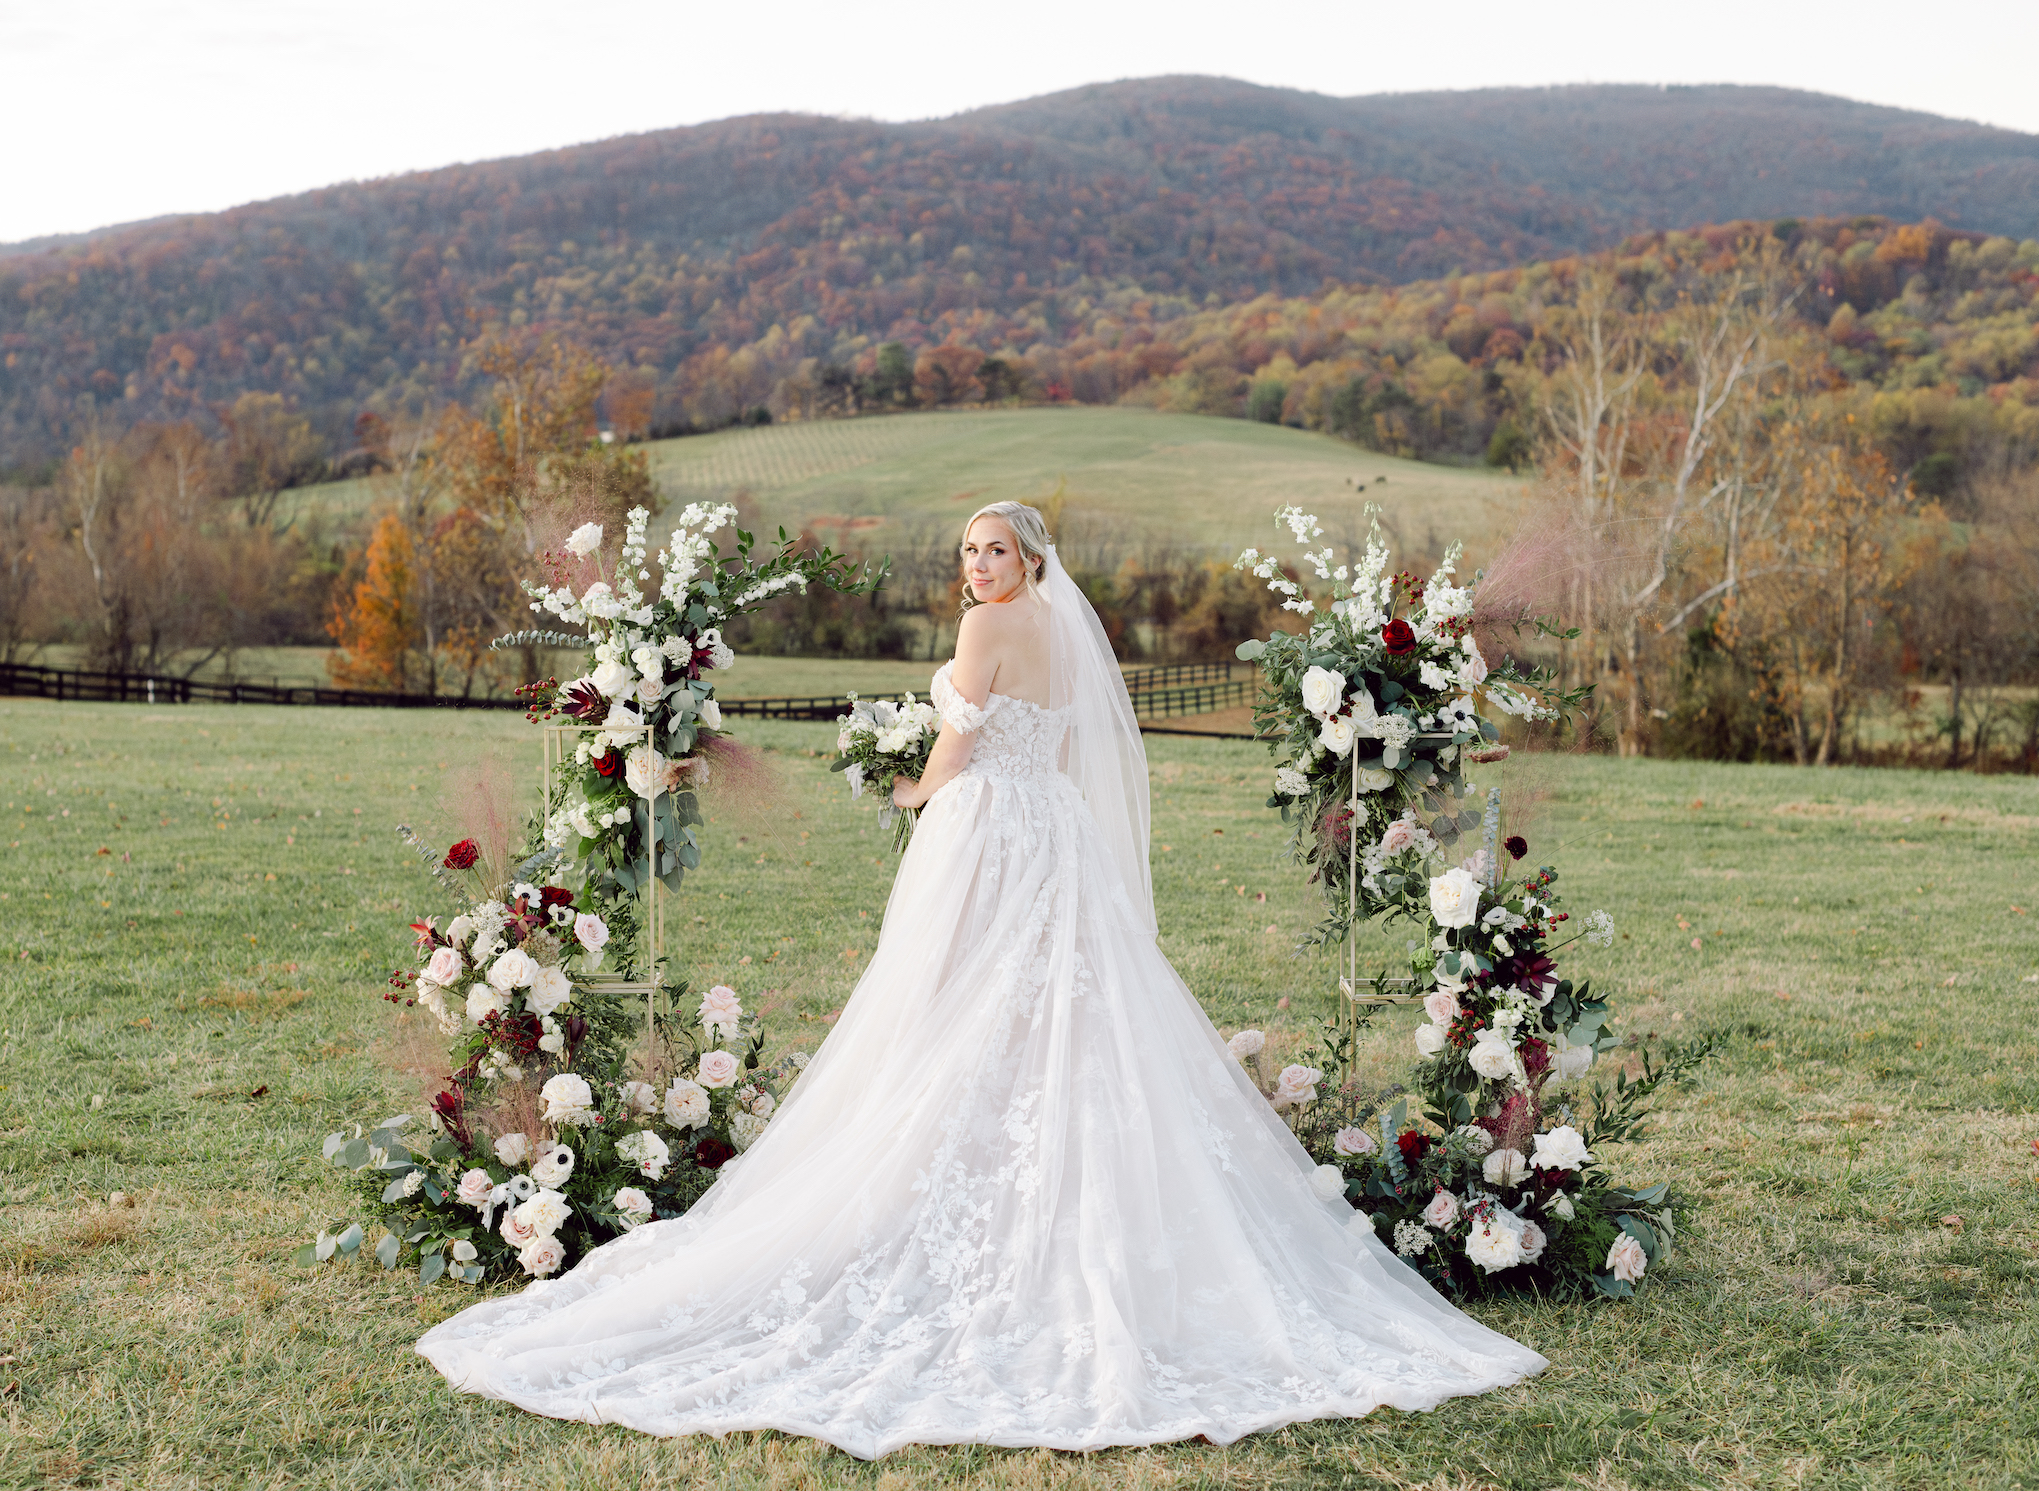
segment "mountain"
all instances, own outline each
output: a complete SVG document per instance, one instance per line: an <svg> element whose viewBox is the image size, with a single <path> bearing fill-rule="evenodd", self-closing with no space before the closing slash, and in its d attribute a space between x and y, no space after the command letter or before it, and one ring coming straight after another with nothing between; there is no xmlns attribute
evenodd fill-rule
<svg viewBox="0 0 2039 1491"><path fill-rule="evenodd" d="M1099 315L1162 319L1270 293L1312 293L1327 282L1390 284L1518 264L1611 245L1636 231L1755 217L1881 215L2021 238L2039 235L2039 137L1779 88L1590 86L1335 98L1210 78L1172 77L1098 85L931 122L890 124L790 115L756 116L311 192L215 214L163 219L0 254L0 468L34 465L63 450L85 402L129 420L185 417L252 391L284 394L340 448L353 417L374 402L457 398L471 389L471 347L486 333L565 334L633 372L659 423L710 422L777 397L804 366L868 361L882 340L1024 350L1096 332Z"/></svg>

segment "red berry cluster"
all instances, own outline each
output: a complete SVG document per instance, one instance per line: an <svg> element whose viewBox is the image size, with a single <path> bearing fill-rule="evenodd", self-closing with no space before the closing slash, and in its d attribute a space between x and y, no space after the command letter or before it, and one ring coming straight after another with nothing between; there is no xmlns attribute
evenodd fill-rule
<svg viewBox="0 0 2039 1491"><path fill-rule="evenodd" d="M1448 1044L1460 1049L1468 1049L1476 1043L1477 1033L1484 1025L1483 1018L1474 1011L1464 1010L1454 1018L1446 1032Z"/></svg>

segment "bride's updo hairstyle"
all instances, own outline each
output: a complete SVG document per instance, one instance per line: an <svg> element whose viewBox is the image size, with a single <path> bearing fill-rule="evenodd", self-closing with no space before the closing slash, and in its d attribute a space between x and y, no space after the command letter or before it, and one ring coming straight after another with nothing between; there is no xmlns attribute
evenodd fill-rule
<svg viewBox="0 0 2039 1491"><path fill-rule="evenodd" d="M1044 517L1037 509L1017 501L1001 501L986 505L972 514L965 528L964 541L979 518L996 517L1005 522L1013 534L1025 562L1024 583L1029 593L1037 599L1049 547L1052 542ZM965 611L979 603L965 584L960 609Z"/></svg>

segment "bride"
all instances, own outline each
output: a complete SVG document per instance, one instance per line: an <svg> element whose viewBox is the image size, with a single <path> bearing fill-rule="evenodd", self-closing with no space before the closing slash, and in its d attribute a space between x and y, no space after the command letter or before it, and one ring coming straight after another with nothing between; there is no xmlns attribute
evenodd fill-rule
<svg viewBox="0 0 2039 1491"><path fill-rule="evenodd" d="M894 800L925 810L900 867L874 958L832 1032L761 1137L684 1217L645 1226L594 1251L570 1274L473 1307L428 1332L417 1347L455 1386L547 1415L669 1435L777 1428L871 1459L910 1444L974 1443L1084 1450L1203 1437L1220 1444L1287 1422L1432 1406L1520 1380L1546 1362L1455 1310L1376 1239L1365 1217L1311 1189L1312 1161L1244 1073L1154 941L1145 756L1123 681L1096 616L1060 564L1038 511L1005 501L972 516L962 549L969 596L953 659L932 681L944 726L922 781L900 780Z"/></svg>

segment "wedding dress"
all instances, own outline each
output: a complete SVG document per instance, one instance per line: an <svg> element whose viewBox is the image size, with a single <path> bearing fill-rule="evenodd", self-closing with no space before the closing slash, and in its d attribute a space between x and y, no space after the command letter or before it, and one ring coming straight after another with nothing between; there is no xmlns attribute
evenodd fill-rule
<svg viewBox="0 0 2039 1491"><path fill-rule="evenodd" d="M1087 604L1051 559L1053 709L997 694L973 708L939 671L932 692L946 727L976 734L969 765L928 802L899 869L874 957L832 1031L758 1140L684 1217L645 1226L592 1252L570 1274L473 1307L428 1332L417 1347L456 1387L548 1415L669 1435L777 1428L872 1459L909 1444L978 1443L1083 1450L1205 1437L1219 1444L1290 1421L1364 1415L1382 1404L1412 1411L1521 1380L1546 1362L1453 1309L1382 1243L1348 1203L1312 1191L1313 1163L1237 1062L1155 943L1146 859L1146 767L1124 688Z"/></svg>

